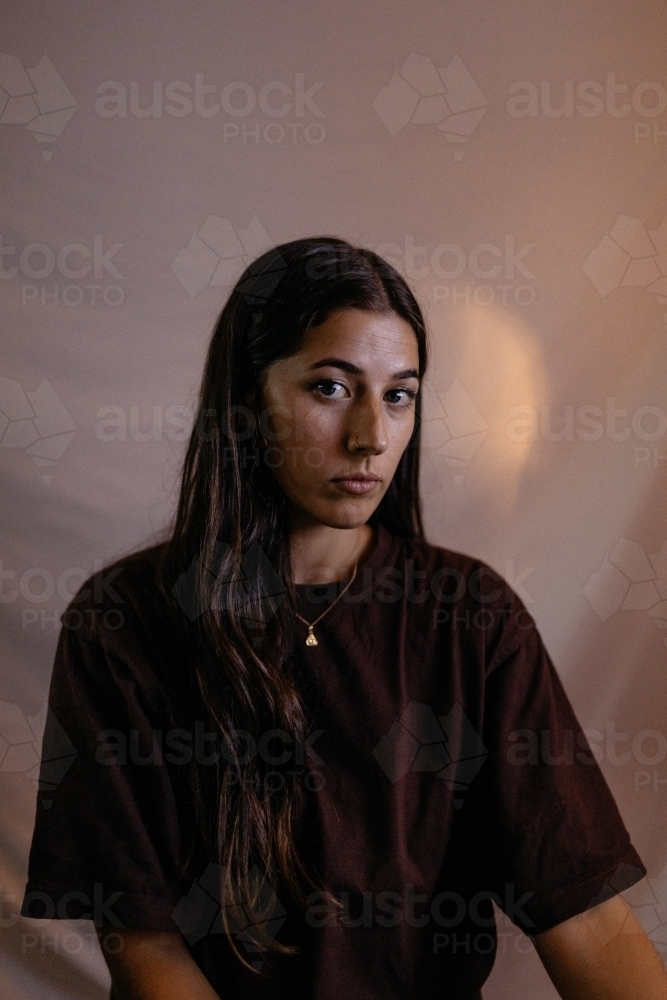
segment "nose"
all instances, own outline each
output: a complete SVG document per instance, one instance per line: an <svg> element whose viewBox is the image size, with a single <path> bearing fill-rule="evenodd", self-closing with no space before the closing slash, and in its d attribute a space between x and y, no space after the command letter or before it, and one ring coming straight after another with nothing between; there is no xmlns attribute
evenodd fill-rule
<svg viewBox="0 0 667 1000"><path fill-rule="evenodd" d="M348 427L348 451L353 452L363 451L371 454L382 454L388 447L386 424L381 402L370 399L367 399L352 408L352 418Z"/></svg>

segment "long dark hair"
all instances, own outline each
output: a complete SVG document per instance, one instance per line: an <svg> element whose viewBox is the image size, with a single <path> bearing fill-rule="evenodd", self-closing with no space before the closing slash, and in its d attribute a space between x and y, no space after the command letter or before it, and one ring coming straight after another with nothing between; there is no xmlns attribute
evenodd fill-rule
<svg viewBox="0 0 667 1000"><path fill-rule="evenodd" d="M401 274L378 255L332 236L298 239L267 251L244 270L222 311L208 350L195 424L186 454L177 513L160 572L160 585L189 656L187 665L198 717L219 737L221 753L215 766L194 759L189 779L198 833L220 868L224 900L243 900L246 909L261 918L262 889L280 879L301 906L307 905L303 884L321 890L298 856L293 837L297 789L289 781L272 791L263 780L267 767L258 754L247 754L247 733L259 742L260 735L276 729L302 742L308 719L289 660L294 637L294 587L291 574L287 499L262 455L262 439L269 429L261 410L262 378L270 364L297 352L307 331L323 323L334 310L349 307L376 312L393 311L410 324L417 339L420 377L427 366L427 336L421 309ZM419 455L421 400L417 395L415 428L387 491L368 523L384 525L392 534L407 538L424 539L419 492ZM291 954L297 949L274 940L260 942L266 949ZM236 946L223 908L224 929L238 958L251 969ZM262 884L250 875L260 869ZM326 888L325 898L337 902Z"/></svg>

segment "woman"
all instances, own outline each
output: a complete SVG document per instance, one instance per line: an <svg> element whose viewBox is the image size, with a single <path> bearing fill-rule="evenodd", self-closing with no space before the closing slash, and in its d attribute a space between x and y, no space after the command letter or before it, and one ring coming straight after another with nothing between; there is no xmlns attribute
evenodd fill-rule
<svg viewBox="0 0 667 1000"><path fill-rule="evenodd" d="M418 496L420 389L427 362L426 330L418 304L401 276L378 256L331 237L296 240L264 254L243 273L222 312L207 357L199 410L187 453L175 526L165 542L136 553L88 580L65 612L50 693L40 794L23 915L93 918L118 1000L311 997L479 998L496 953L493 901L531 938L563 998L667 997L663 964L619 893L646 874L530 616L516 594L487 565L424 540ZM77 750L72 766L57 784L47 762L57 757L59 725Z"/></svg>

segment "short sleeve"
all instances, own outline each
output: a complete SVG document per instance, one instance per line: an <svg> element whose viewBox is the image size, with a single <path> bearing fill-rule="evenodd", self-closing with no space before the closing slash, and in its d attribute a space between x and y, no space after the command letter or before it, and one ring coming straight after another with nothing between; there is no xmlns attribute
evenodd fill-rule
<svg viewBox="0 0 667 1000"><path fill-rule="evenodd" d="M36 816L29 858L28 879L20 915L41 918L93 919L96 923L177 932L170 916L182 893L179 885L180 837L174 784L162 756L161 733L137 674L137 667L84 629L62 627L49 689L47 721L43 742Z"/></svg>
<svg viewBox="0 0 667 1000"><path fill-rule="evenodd" d="M646 869L632 843L614 800L536 627L524 628L522 641L510 643L515 648L491 670L486 680L483 740L490 752L484 768L485 835L490 869L502 907L513 922L528 934L536 935L624 890L646 875Z"/></svg>

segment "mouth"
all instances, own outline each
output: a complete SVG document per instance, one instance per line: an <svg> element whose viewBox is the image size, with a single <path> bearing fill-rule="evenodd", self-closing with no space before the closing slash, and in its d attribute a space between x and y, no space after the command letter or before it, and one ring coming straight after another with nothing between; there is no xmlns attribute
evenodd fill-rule
<svg viewBox="0 0 667 1000"><path fill-rule="evenodd" d="M330 480L346 492L359 495L368 493L377 487L378 483L381 482L381 477L373 475L356 474L348 477L341 477Z"/></svg>

